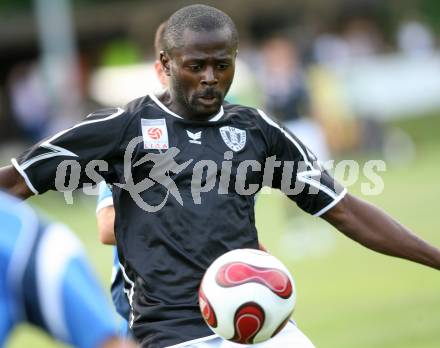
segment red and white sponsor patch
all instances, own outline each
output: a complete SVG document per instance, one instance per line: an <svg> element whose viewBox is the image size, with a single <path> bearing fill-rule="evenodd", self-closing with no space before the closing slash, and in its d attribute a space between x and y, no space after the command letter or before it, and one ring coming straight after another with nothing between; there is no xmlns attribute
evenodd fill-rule
<svg viewBox="0 0 440 348"><path fill-rule="evenodd" d="M154 149L165 150L169 148L168 133L165 119L141 119L141 123L142 133L144 145L144 149Z"/></svg>

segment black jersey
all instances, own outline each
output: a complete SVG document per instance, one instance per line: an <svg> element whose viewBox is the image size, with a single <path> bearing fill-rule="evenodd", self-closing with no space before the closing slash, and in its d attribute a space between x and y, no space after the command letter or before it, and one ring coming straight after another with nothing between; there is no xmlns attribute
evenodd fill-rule
<svg viewBox="0 0 440 348"><path fill-rule="evenodd" d="M225 103L217 115L205 122L191 121L183 118L166 108L154 95L134 100L124 109L105 110L91 114L85 121L38 144L12 162L35 193L41 193L75 181L82 187L93 183L92 168L113 186L113 196L116 213L115 233L128 296L132 309L130 323L136 336L145 347L164 347L213 334L205 324L198 309L197 290L204 272L214 259L227 251L238 248L259 248L254 213L254 196L263 185L292 190L287 195L307 212L318 216L328 210L344 196L345 190L314 162L314 156L297 138L257 109Z"/></svg>

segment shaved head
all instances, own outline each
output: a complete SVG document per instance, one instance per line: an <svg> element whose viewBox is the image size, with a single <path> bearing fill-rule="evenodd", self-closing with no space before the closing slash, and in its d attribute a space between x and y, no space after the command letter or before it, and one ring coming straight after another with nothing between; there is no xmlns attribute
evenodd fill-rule
<svg viewBox="0 0 440 348"><path fill-rule="evenodd" d="M168 20L165 28L164 37L164 50L170 52L172 49L182 47L184 41L183 38L184 31L188 29L197 32L210 32L218 30L227 30L230 34L231 45L238 47L238 34L234 23L230 17L225 13L213 7L202 5L192 5L183 8L175 12Z"/></svg>

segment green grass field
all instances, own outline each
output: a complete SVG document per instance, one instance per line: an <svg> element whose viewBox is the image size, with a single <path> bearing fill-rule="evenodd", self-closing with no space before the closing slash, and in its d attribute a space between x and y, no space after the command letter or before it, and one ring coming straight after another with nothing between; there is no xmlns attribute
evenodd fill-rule
<svg viewBox="0 0 440 348"><path fill-rule="evenodd" d="M301 329L310 337L318 348L440 348L440 272L405 261L380 255L366 249L349 240L320 220L300 214L295 207L289 207L287 201L278 194L260 196L257 205L257 223L259 227L261 241L277 256L287 264L296 281L298 296L297 307L294 317ZM432 115L426 118L399 121L398 126L410 133L417 143L417 156L410 165L388 169L383 175L385 190L381 195L364 197L387 211L424 238L440 247L440 220L437 214L440 185L438 181L440 153L440 116ZM94 199L77 195L74 206L66 206L60 194L51 193L40 197L33 198L32 203L51 217L63 221L75 231L84 243L92 261L105 287L109 285L111 258L111 250L98 244L94 214ZM45 348L62 347L45 336L24 325L13 333L8 348ZM359 195L359 184L349 190Z"/></svg>

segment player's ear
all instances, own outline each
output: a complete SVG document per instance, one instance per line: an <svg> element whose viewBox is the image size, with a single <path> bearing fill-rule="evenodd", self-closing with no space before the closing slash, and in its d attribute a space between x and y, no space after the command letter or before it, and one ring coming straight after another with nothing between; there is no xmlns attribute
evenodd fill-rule
<svg viewBox="0 0 440 348"><path fill-rule="evenodd" d="M162 66L162 68L166 76L170 76L170 60L168 52L162 51L160 53L160 62Z"/></svg>

